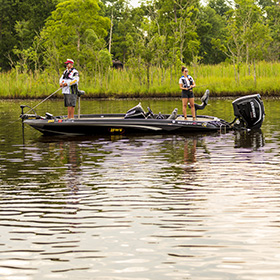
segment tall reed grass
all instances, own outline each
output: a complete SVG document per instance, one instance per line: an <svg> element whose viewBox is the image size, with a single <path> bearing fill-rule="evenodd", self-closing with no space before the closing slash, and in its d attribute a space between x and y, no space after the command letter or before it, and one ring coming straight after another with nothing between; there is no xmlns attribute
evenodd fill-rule
<svg viewBox="0 0 280 280"><path fill-rule="evenodd" d="M94 73L90 75L80 70L80 83L79 88L85 90L86 94L85 97L94 98L117 98L176 97L180 97L180 91L178 82L181 75L180 69L169 68L165 69L161 68L151 67L150 70L149 85L147 82L147 74L145 69L138 70L126 68L122 70L110 69L103 76L99 73ZM233 96L259 93L263 96L280 96L280 62L259 62L255 68L255 75L256 79L254 79L254 68L245 64L239 65L239 76L232 65L223 63L218 65L198 65L189 67L189 73L196 81L195 96L201 96L207 88L211 91L211 96ZM20 73L15 69L8 72L0 72L0 79L1 87L0 94L0 98L44 98L48 96L59 88L58 80L59 76L57 73L48 71L33 73L32 72ZM54 97L62 97L60 90Z"/></svg>

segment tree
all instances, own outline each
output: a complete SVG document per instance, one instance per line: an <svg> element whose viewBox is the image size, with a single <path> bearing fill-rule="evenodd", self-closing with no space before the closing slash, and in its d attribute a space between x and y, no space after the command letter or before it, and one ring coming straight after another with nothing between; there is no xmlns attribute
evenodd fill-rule
<svg viewBox="0 0 280 280"><path fill-rule="evenodd" d="M111 22L109 35L105 39L108 44L109 53L111 53L115 59L119 59L124 61L125 54L127 49L124 44L125 44L125 35L128 30L121 30L121 26L129 19L130 15L130 10L126 1L127 0L102 0L101 8L104 16L110 18Z"/></svg>
<svg viewBox="0 0 280 280"><path fill-rule="evenodd" d="M181 60L181 63L190 63L195 60L195 58L198 54L200 43L198 39L197 31L198 17L199 7L200 9L199 1L195 0L176 0L172 1L166 0L159 0L157 2L156 1L160 16L159 20L159 24L162 34L168 38L167 44L169 45L170 50L173 49L173 55L179 55L179 59Z"/></svg>
<svg viewBox="0 0 280 280"><path fill-rule="evenodd" d="M73 57L77 63L78 67L86 65L89 66L88 61L95 61L96 56L96 52L99 52L107 46L104 39L110 26L110 20L100 15L100 8L97 0L77 0L75 1L65 1L58 4L56 9L48 19L44 28L41 33L43 44L45 51L44 55L46 65L54 67L58 73L62 61L68 57ZM93 65L91 66L89 70L93 70Z"/></svg>
<svg viewBox="0 0 280 280"><path fill-rule="evenodd" d="M279 1L269 0L265 1L267 2L262 1L263 11L267 14L266 19L266 23L269 27L270 31L270 34L273 40L269 47L268 48L268 54L267 58L270 60L279 60L280 58L280 51L279 53L280 45L280 32L279 34L280 26L280 8Z"/></svg>
<svg viewBox="0 0 280 280"><path fill-rule="evenodd" d="M8 70L10 67L15 66L17 61L23 59L25 50L32 46L34 36L39 33L43 26L47 17L48 17L55 8L56 0L30 0L20 1L0 0L0 64L3 69Z"/></svg>
<svg viewBox="0 0 280 280"><path fill-rule="evenodd" d="M268 26L263 25L261 22L255 22L252 26L248 31L247 33L246 40L247 55L246 55L249 66L250 68L250 64L253 64L254 77L255 87L257 82L256 71L256 61L257 61L263 58L264 53L270 43L273 39L271 38L269 34L269 30Z"/></svg>
<svg viewBox="0 0 280 280"><path fill-rule="evenodd" d="M263 47L265 43L270 41L268 34L269 34L269 29L265 26L261 9L251 0L235 0L235 6L227 12L228 15L226 31L227 31L226 39L223 41L219 39L213 39L212 43L226 54L230 59L233 62L235 73L236 82L239 83L239 67L242 61L246 61L249 66L251 62L261 57L264 52L264 48Z"/></svg>
<svg viewBox="0 0 280 280"><path fill-rule="evenodd" d="M227 12L231 9L229 5L227 4L226 0L210 0L208 6L214 10L215 10L216 13L222 17L226 17Z"/></svg>
<svg viewBox="0 0 280 280"><path fill-rule="evenodd" d="M225 34L226 20L225 16L222 16L215 11L214 9L209 6L205 7L201 8L200 12L199 17L197 32L199 37L200 45L199 57L201 57L202 63L209 64L217 64L222 62L226 60L226 55L222 51L218 49L215 50L211 41L217 39L225 38Z"/></svg>

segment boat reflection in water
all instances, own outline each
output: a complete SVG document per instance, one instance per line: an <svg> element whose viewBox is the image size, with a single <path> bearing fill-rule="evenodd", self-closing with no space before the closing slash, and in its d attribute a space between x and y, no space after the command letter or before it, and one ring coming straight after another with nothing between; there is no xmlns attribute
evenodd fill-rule
<svg viewBox="0 0 280 280"><path fill-rule="evenodd" d="M233 147L238 148L248 148L254 151L258 150L259 148L264 147L265 143L264 137L261 129L252 131L254 130L249 131L247 130L235 131L235 140L234 138L235 146Z"/></svg>

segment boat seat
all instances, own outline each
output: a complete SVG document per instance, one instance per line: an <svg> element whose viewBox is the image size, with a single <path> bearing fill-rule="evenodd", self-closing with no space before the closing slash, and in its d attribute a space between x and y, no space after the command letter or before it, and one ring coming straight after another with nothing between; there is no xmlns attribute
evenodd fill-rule
<svg viewBox="0 0 280 280"><path fill-rule="evenodd" d="M199 104L201 105L195 103L194 105L195 109L195 115L197 110L201 110L205 108L208 104L210 91L207 89L201 99L202 103L203 104ZM190 108L191 108L189 103L188 106Z"/></svg>
<svg viewBox="0 0 280 280"><path fill-rule="evenodd" d="M170 119L175 120L177 118L177 114L178 110L176 107L171 114L167 119Z"/></svg>
<svg viewBox="0 0 280 280"><path fill-rule="evenodd" d="M141 105L141 103L139 103L139 104L132 108L127 111L124 117L124 119L133 118L141 118L145 119L146 117L145 111L143 109Z"/></svg>
<svg viewBox="0 0 280 280"><path fill-rule="evenodd" d="M77 94L79 98L81 95L85 95L85 91L81 90L80 91L79 89Z"/></svg>

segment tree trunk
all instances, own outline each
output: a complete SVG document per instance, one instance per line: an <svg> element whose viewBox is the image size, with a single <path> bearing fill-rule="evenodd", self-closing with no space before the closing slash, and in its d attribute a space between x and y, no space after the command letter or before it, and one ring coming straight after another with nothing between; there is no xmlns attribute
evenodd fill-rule
<svg viewBox="0 0 280 280"><path fill-rule="evenodd" d="M256 73L256 69L255 58L253 61L254 77L254 79L255 89L257 86Z"/></svg>
<svg viewBox="0 0 280 280"><path fill-rule="evenodd" d="M147 87L149 90L150 80L150 63L147 63L146 65L147 67L146 68L147 82Z"/></svg>
<svg viewBox="0 0 280 280"><path fill-rule="evenodd" d="M110 32L109 41L109 52L111 55L111 50L112 40L112 36L113 22L113 11L112 9L111 22Z"/></svg>

